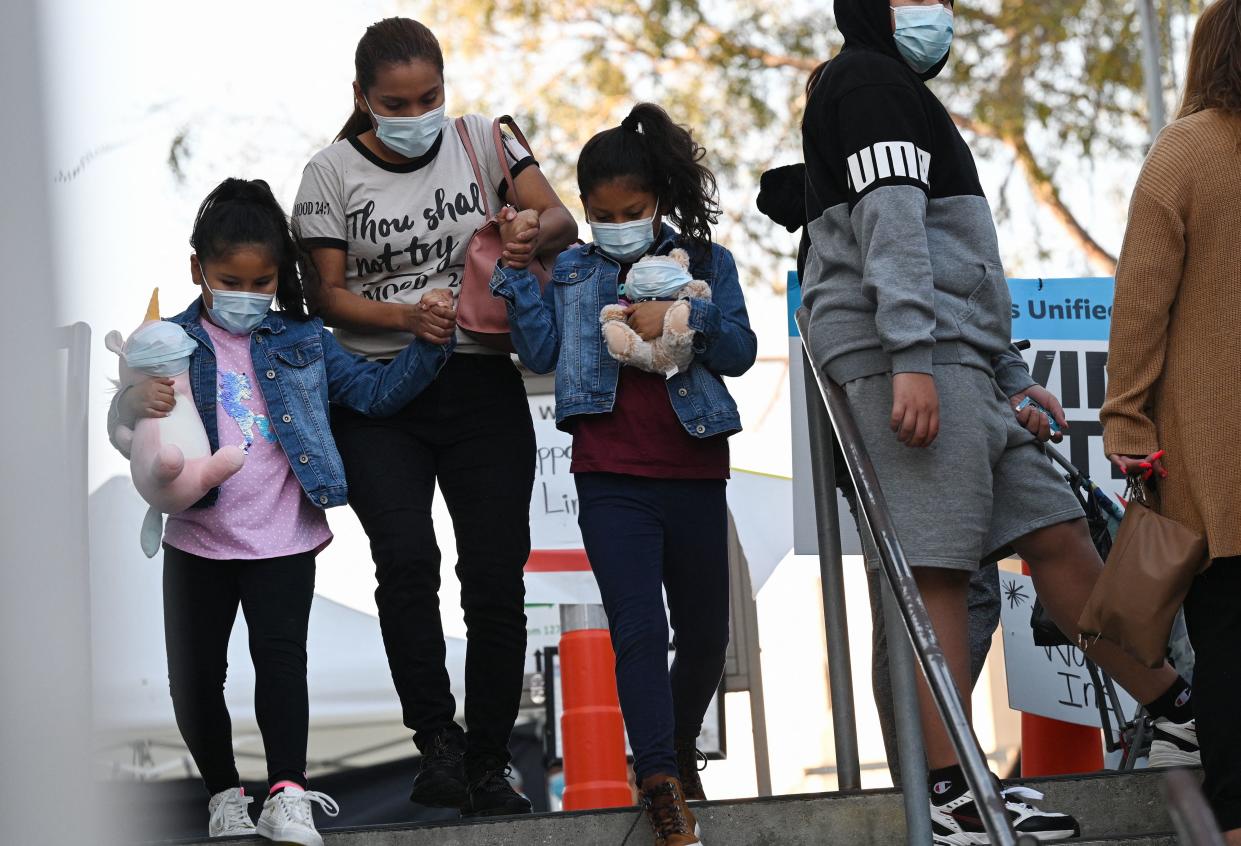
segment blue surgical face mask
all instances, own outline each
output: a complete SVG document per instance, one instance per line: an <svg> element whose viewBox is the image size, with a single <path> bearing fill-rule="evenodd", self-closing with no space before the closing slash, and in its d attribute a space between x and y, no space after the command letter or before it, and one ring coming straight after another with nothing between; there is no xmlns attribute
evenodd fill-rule
<svg viewBox="0 0 1241 846"><path fill-rule="evenodd" d="M267 314L274 299L274 294L262 294L217 290L210 288L203 273L203 285L212 293L212 305L207 309L212 321L232 334L249 334L257 328Z"/></svg>
<svg viewBox="0 0 1241 846"><path fill-rule="evenodd" d="M947 55L953 40L954 28L954 13L940 3L934 6L912 6L892 7L895 23L894 38L899 51L909 65L919 73L924 73L936 65Z"/></svg>
<svg viewBox="0 0 1241 846"><path fill-rule="evenodd" d="M646 258L632 266L625 281L625 289L627 298L635 302L654 299L671 299L693 279L690 273L680 264L668 257L659 256Z"/></svg>
<svg viewBox="0 0 1241 846"><path fill-rule="evenodd" d="M654 243L654 216L640 220L615 224L591 222L592 237L596 244L609 256L623 263L629 263L644 255Z"/></svg>
<svg viewBox="0 0 1241 846"><path fill-rule="evenodd" d="M412 159L421 157L428 152L443 129L445 113L445 104L417 117L393 117L376 115L371 108L368 101L364 99L376 123L375 135L388 148L399 154Z"/></svg>
<svg viewBox="0 0 1241 846"><path fill-rule="evenodd" d="M123 353L126 365L131 369L152 377L171 377L188 370L191 355L199 344L179 326L165 320L144 325L135 331L125 343Z"/></svg>

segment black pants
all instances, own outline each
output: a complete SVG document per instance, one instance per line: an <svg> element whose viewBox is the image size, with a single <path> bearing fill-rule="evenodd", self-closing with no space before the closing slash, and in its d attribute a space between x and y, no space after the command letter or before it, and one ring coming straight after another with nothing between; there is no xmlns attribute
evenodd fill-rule
<svg viewBox="0 0 1241 846"><path fill-rule="evenodd" d="M674 740L696 740L706 712L722 678L729 635L728 527L725 481L649 479L624 475L586 473L575 476L579 500L579 520L585 547L606 609L616 661L618 691L638 780L659 774L677 776ZM673 667L668 668L669 616L677 648ZM669 615L665 616L663 595L666 590Z"/></svg>
<svg viewBox="0 0 1241 846"><path fill-rule="evenodd" d="M413 731L420 750L437 730L453 727L456 708L445 663L446 652L439 610L440 556L432 523L432 499L437 481L453 520L467 636L465 719L468 727L467 768L472 771L509 762L508 742L517 714L523 685L526 638L523 571L530 552L529 509L534 476L535 443L528 403L519 373L507 356L453 355L432 385L407 407L388 419L370 419L339 407L332 410L332 428L344 462L352 505L369 537L377 578L376 602L392 676L402 704L404 724Z"/></svg>
<svg viewBox="0 0 1241 846"><path fill-rule="evenodd" d="M1209 568L1195 580L1184 607L1191 642L1196 656L1193 683L1193 705L1205 773L1204 790L1223 831L1241 828L1241 725L1236 718L1241 703L1241 557L1215 559Z"/></svg>
<svg viewBox="0 0 1241 846"><path fill-rule="evenodd" d="M210 560L165 546L163 583L165 633L171 693L177 725L211 795L240 784L234 760L230 719L224 697L228 643L239 604L245 614L255 675L255 710L265 749L269 784L289 780L305 786L308 711L306 642L309 615L314 592L315 556L313 552L262 560Z"/></svg>

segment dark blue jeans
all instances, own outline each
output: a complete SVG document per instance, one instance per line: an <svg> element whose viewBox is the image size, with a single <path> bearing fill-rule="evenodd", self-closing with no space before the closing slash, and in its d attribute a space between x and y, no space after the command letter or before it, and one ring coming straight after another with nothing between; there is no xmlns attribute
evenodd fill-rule
<svg viewBox="0 0 1241 846"><path fill-rule="evenodd" d="M729 634L728 547L727 509L724 480L670 480L585 472L575 477L580 505L579 520L585 547L607 612L615 655L619 696L639 781L653 775L678 775L674 747L675 739L693 740L699 734L706 711L722 677ZM674 635L675 659L670 671L668 665L669 621ZM663 594L666 590L669 616L665 616Z"/></svg>

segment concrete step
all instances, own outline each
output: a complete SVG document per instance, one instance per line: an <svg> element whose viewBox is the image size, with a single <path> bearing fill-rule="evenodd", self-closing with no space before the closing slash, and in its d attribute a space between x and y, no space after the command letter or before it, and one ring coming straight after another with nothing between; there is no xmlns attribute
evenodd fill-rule
<svg viewBox="0 0 1241 846"><path fill-rule="evenodd" d="M696 808L705 841L710 846L826 846L833 843L854 846L887 846L904 843L904 816L899 792L892 790L790 796L706 803ZM653 837L637 809L615 809L477 821L323 831L326 846L621 846L633 825L626 846L651 846ZM1082 825L1082 838L1074 844L1173 846L1172 826L1160 791L1162 775L1156 770L1121 775L1109 774L1033 780L1023 783L1046 794L1043 806L1074 815ZM207 846L222 843L261 844L269 842L251 837L232 840L180 841Z"/></svg>

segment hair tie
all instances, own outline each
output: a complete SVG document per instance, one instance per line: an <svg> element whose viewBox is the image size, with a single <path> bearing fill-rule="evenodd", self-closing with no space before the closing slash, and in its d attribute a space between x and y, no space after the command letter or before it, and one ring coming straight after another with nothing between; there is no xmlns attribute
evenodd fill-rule
<svg viewBox="0 0 1241 846"><path fill-rule="evenodd" d="M632 132L636 134L643 134L641 122L638 117L631 113L622 122L621 129Z"/></svg>

